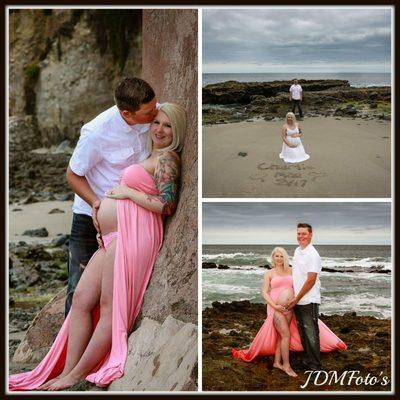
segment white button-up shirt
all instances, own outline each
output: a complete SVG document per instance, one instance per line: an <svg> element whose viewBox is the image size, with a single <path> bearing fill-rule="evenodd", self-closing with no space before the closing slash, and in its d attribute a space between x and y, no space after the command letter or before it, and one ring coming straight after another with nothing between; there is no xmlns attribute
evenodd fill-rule
<svg viewBox="0 0 400 400"><path fill-rule="evenodd" d="M100 114L82 127L80 137L69 164L72 171L79 176L85 176L91 188L100 199L104 198L105 191L117 186L123 169L134 163L138 163L147 158L149 154L147 143L149 124L140 124L130 125L126 123L116 105ZM73 205L73 213L92 215L92 207L76 194Z"/></svg>
<svg viewBox="0 0 400 400"><path fill-rule="evenodd" d="M320 255L311 243L306 248L302 249L299 246L295 251L292 263L292 273L294 290L296 297L306 281L308 272L313 272L318 274L314 285L302 298L298 303L300 305L304 305L312 303L321 303L320 288L321 286L319 277L322 267L322 263Z"/></svg>
<svg viewBox="0 0 400 400"><path fill-rule="evenodd" d="M291 96L293 100L299 100L301 99L301 95L302 89L301 85L297 84L298 85L292 84L290 88L290 90Z"/></svg>

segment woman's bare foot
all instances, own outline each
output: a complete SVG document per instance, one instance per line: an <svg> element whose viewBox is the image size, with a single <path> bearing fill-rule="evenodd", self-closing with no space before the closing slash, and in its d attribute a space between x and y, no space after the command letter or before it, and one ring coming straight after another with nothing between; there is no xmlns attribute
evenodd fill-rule
<svg viewBox="0 0 400 400"><path fill-rule="evenodd" d="M81 376L77 376L71 372L69 374L56 381L49 386L47 390L52 391L56 391L65 389L70 387L78 383L82 378Z"/></svg>
<svg viewBox="0 0 400 400"><path fill-rule="evenodd" d="M282 364L278 363L274 363L273 366L274 368L278 368L279 369L284 370L284 366Z"/></svg>
<svg viewBox="0 0 400 400"><path fill-rule="evenodd" d="M46 390L56 381L64 377L66 375L64 374L60 374L60 375L46 382L37 388L37 390Z"/></svg>
<svg viewBox="0 0 400 400"><path fill-rule="evenodd" d="M293 370L289 365L289 367L285 367L281 369L288 375L292 377L296 377L298 376Z"/></svg>

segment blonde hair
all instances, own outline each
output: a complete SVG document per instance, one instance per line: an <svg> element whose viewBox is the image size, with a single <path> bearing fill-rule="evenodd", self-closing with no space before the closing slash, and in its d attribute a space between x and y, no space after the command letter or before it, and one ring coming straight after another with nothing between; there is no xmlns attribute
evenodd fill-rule
<svg viewBox="0 0 400 400"><path fill-rule="evenodd" d="M290 267L289 266L289 257L285 249L281 247L278 247L274 248L271 254L271 267L275 269L275 265L274 258L275 253L279 252L282 254L283 258L283 264L284 268Z"/></svg>
<svg viewBox="0 0 400 400"><path fill-rule="evenodd" d="M184 136L186 132L186 125L187 123L186 112L184 108L177 104L171 103L166 102L161 104L158 110L164 112L170 120L173 136L172 143L168 146L162 149L162 151L168 151L172 150L178 152L182 150L184 140ZM148 136L148 143L149 151L151 151L153 147L152 139L150 133Z"/></svg>
<svg viewBox="0 0 400 400"><path fill-rule="evenodd" d="M296 122L296 117L294 113L292 112L288 112L286 115L286 123L289 121L287 121L289 116L292 117L292 120L295 125L297 121Z"/></svg>

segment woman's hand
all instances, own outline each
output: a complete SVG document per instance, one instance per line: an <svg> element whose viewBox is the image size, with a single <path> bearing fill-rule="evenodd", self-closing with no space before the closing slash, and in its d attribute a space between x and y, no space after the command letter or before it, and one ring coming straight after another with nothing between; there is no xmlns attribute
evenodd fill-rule
<svg viewBox="0 0 400 400"><path fill-rule="evenodd" d="M274 307L276 311L284 313L288 311L284 306L277 304L279 305L275 305L275 307Z"/></svg>
<svg viewBox="0 0 400 400"><path fill-rule="evenodd" d="M297 138L301 137L301 134L299 133L297 133L290 136L293 138Z"/></svg>
<svg viewBox="0 0 400 400"><path fill-rule="evenodd" d="M116 199L129 199L133 189L123 185L120 185L116 187L105 192L106 197Z"/></svg>

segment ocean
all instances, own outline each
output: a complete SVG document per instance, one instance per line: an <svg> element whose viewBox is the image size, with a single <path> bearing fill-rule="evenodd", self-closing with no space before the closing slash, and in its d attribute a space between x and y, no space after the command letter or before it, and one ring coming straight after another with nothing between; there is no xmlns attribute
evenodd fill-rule
<svg viewBox="0 0 400 400"><path fill-rule="evenodd" d="M322 245L315 245L321 256L323 267L334 269L338 272L322 272L320 277L322 302L320 312L329 315L355 311L359 315L370 315L379 318L391 318L391 273L387 274L368 272L370 268L378 267L384 270L392 270L390 246ZM228 270L212 269L202 269L202 281L203 307L209 307L213 301L227 302L238 300L247 300L257 303L262 303L261 288L265 269L260 267L269 262L271 253L275 245L203 245L203 262L211 262L231 266ZM290 257L297 246L291 245L284 246ZM339 272L346 267L350 267L360 272Z"/></svg>
<svg viewBox="0 0 400 400"><path fill-rule="evenodd" d="M297 74L291 73L212 73L204 73L202 77L202 85L203 87L209 84L223 82L231 80L242 82L269 82L279 80L291 80L295 78L310 80L335 79L348 80L351 86L356 87L385 86L391 86L391 73L301 73Z"/></svg>

